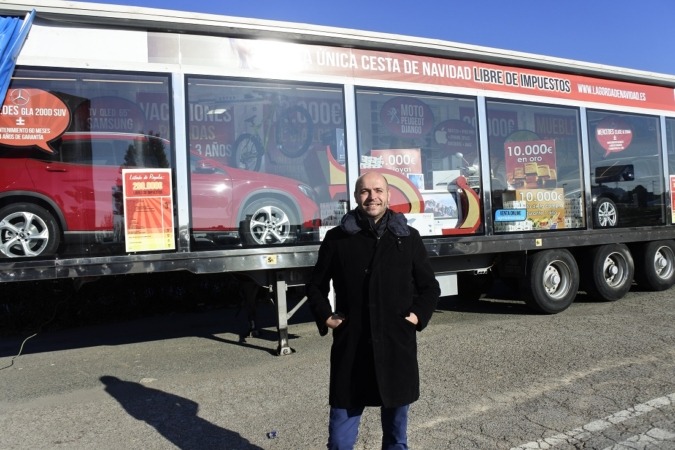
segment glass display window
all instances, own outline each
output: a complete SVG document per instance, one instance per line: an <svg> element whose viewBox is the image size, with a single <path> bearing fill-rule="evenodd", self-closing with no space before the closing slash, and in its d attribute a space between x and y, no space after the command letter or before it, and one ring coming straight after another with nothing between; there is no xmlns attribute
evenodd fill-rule
<svg viewBox="0 0 675 450"><path fill-rule="evenodd" d="M665 204L663 170L659 121L657 117L600 111L588 111L588 121L590 156L591 187L593 204L593 218L595 227L629 227L665 224Z"/></svg>
<svg viewBox="0 0 675 450"><path fill-rule="evenodd" d="M165 75L101 72L16 69L0 117L0 191L3 201L0 211L0 253L2 257L38 258L80 255L94 256L124 254L129 252L175 250L175 224L173 212L171 121L169 102L169 77ZM126 194L124 188L127 172L133 170L138 178Z"/></svg>
<svg viewBox="0 0 675 450"><path fill-rule="evenodd" d="M345 176L336 176L331 168L333 160L343 165L345 160L345 125L342 88L322 85L196 77L189 77L187 83L190 172L192 230L198 250L242 245L251 246L315 242L321 238L320 229L336 223L339 218L335 208L341 207L335 185L345 190Z"/></svg>
<svg viewBox="0 0 675 450"><path fill-rule="evenodd" d="M585 227L581 167L581 145L579 120L579 111L573 108L494 101L487 101L487 112L491 183L491 194L494 217L494 229L496 233L521 232L581 228Z"/></svg>
<svg viewBox="0 0 675 450"><path fill-rule="evenodd" d="M391 193L391 209L406 214L408 221L424 235L451 235L480 233L484 229L482 221L480 161L477 129L476 99L415 92L358 88L356 94L359 164L360 172L379 171L387 178Z"/></svg>

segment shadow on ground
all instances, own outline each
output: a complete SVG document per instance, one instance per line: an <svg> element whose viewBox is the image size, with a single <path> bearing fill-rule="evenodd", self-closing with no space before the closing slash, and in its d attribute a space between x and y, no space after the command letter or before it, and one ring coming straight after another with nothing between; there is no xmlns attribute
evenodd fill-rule
<svg viewBox="0 0 675 450"><path fill-rule="evenodd" d="M270 350L269 343L278 341L276 307L268 291L262 288L257 291L255 302L257 336L250 336L250 319L243 292L251 288L242 286L242 280L227 274L198 275L181 272L172 273L108 276L89 283L75 284L70 279L3 284L3 298L0 302L0 357L14 357L18 355L103 345L118 345L191 336L196 336L276 354L276 350ZM468 314L506 314L529 315L537 314L524 304L514 284L496 281L488 293L479 300L469 300L456 296L444 297L439 301L438 310ZM313 321L307 307L302 305L289 321L289 325ZM305 294L300 287L287 291L288 311L301 302ZM596 301L581 292L574 302L581 303ZM288 340L297 339L296 335L289 333Z"/></svg>
<svg viewBox="0 0 675 450"><path fill-rule="evenodd" d="M438 310L466 313L491 314L541 315L542 313L536 312L526 305L521 296L516 283L512 281L506 282L499 280L495 280L489 291L481 296L479 300L464 298L458 295L445 297L439 301ZM583 292L579 292L575 298L574 303L592 303L599 301ZM632 286L634 290L638 290L636 286Z"/></svg>
<svg viewBox="0 0 675 450"><path fill-rule="evenodd" d="M243 299L241 281L226 275L194 275L186 273L109 276L77 287L69 280L11 283L3 284L3 299L0 304L0 357L103 345L116 345L189 336L199 336L223 342L269 351L269 345L255 345L258 341L278 341L276 307L267 289L260 289L255 301L255 325L259 332L254 338L250 338L251 317ZM289 324L310 321L307 307L301 307L289 320ZM289 311L300 302L301 292L287 291ZM298 337L289 333L289 340Z"/></svg>
<svg viewBox="0 0 675 450"><path fill-rule="evenodd" d="M118 402L130 416L151 426L166 439L180 449L187 450L195 450L213 448L232 448L263 449L252 444L238 433L216 425L198 416L199 405L192 400L133 382L125 381L113 376L104 376L99 379L105 385L105 391Z"/></svg>

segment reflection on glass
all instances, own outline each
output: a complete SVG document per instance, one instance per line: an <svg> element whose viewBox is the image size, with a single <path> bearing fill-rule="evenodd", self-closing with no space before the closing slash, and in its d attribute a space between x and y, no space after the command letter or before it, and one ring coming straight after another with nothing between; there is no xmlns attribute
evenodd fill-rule
<svg viewBox="0 0 675 450"><path fill-rule="evenodd" d="M580 155L581 151L578 110L570 108L528 105L491 101L487 108L491 185L491 194L495 224L495 232L518 232L580 228L584 227L584 214Z"/></svg>
<svg viewBox="0 0 675 450"><path fill-rule="evenodd" d="M668 161L669 173L671 176L675 176L675 118L666 118L666 143L668 151ZM675 190L671 186L671 191L675 191Z"/></svg>
<svg viewBox="0 0 675 450"><path fill-rule="evenodd" d="M391 192L391 208L406 215L410 224L419 230L422 235L439 235L470 234L482 232L482 215L479 195L481 190L480 165L476 124L476 110L475 101L462 98L407 92L358 89L357 94L357 108L360 166L360 172L374 170L384 173L389 183Z"/></svg>
<svg viewBox="0 0 675 450"><path fill-rule="evenodd" d="M17 115L3 114L3 120L12 122L14 131L7 133L8 124L4 122L0 150L0 192L8 202L0 211L0 257L46 257L82 255L90 256L125 254L125 220L122 187L122 170L128 168L172 168L172 150L170 142L169 85L167 76L115 74L99 72L67 72L18 69L14 74L4 112L15 110ZM155 224L134 224L136 230L146 225L150 230ZM164 217L158 212L150 217Z"/></svg>
<svg viewBox="0 0 675 450"><path fill-rule="evenodd" d="M657 225L665 223L665 202L658 117L611 113L600 111L589 111L588 116L589 139L590 143L591 185L593 204L593 219L595 227L619 227Z"/></svg>
<svg viewBox="0 0 675 450"><path fill-rule="evenodd" d="M193 232L198 248L220 248L229 246L286 244L314 242L321 238L320 229L331 221L325 211L334 210L342 198L335 193L334 185L345 186L345 181L331 172L331 161L337 160L345 163L343 94L340 88L292 83L254 82L195 77L188 80L188 114Z"/></svg>

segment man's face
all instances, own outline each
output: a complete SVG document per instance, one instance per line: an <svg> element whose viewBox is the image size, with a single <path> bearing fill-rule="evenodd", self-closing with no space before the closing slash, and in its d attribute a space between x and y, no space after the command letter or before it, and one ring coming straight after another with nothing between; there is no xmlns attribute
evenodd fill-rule
<svg viewBox="0 0 675 450"><path fill-rule="evenodd" d="M377 223L385 213L389 204L390 194L387 182L381 174L371 172L362 176L357 182L354 196L360 210Z"/></svg>

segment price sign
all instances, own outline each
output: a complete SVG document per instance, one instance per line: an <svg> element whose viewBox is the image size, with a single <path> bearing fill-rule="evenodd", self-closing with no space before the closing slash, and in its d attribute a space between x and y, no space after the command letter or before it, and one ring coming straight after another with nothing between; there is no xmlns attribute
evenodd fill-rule
<svg viewBox="0 0 675 450"><path fill-rule="evenodd" d="M555 140L518 141L504 143L505 159L505 165L507 173L507 180L510 186L517 188L555 188L557 184L557 170L556 161Z"/></svg>
<svg viewBox="0 0 675 450"><path fill-rule="evenodd" d="M406 175L409 173L422 173L422 167L420 153L420 149L380 149L376 150L371 150L371 156L379 159L379 167L383 167Z"/></svg>
<svg viewBox="0 0 675 450"><path fill-rule="evenodd" d="M162 250L171 250L175 248L171 175L170 169L126 169L122 170L123 180L126 252Z"/></svg>

